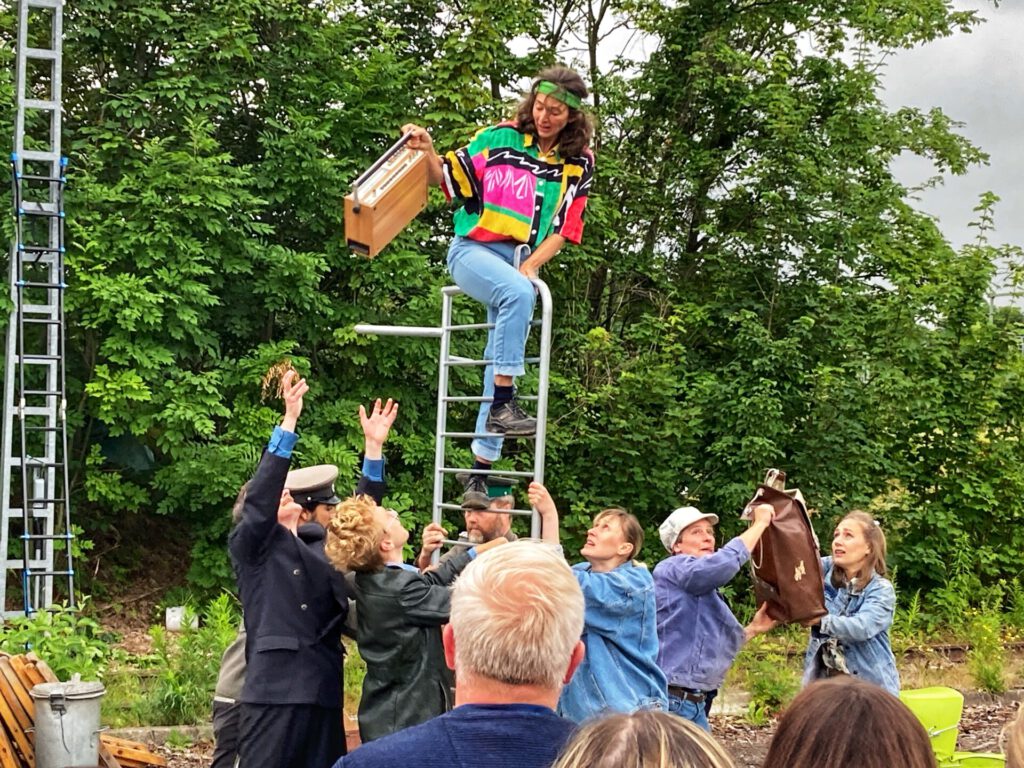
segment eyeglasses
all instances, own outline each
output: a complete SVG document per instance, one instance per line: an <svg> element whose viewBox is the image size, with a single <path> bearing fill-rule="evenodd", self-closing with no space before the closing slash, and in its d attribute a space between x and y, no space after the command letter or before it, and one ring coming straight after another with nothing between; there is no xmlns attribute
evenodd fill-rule
<svg viewBox="0 0 1024 768"><path fill-rule="evenodd" d="M384 533L387 534L392 524L397 520L399 520L399 514L396 510L390 509L385 508L384 511L387 515L389 519L387 523L384 528Z"/></svg>

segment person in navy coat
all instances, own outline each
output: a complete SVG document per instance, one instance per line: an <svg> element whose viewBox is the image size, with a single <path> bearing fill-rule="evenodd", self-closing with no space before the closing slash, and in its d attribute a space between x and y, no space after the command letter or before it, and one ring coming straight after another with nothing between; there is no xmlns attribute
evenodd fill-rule
<svg viewBox="0 0 1024 768"><path fill-rule="evenodd" d="M290 371L282 381L286 415L273 434L255 474L248 484L241 520L229 536L229 549L237 576L247 634L246 653L247 674L241 697L239 763L242 768L308 768L329 765L346 752L342 719L342 647L339 640L348 611L350 592L343 575L331 567L323 552L324 529L318 519L330 515L329 503L304 508L286 487L291 453L298 439L295 429L309 385ZM359 407L366 443L364 474L356 491L380 498L384 493L382 447L398 410L390 400L384 408L378 399L370 416Z"/></svg>

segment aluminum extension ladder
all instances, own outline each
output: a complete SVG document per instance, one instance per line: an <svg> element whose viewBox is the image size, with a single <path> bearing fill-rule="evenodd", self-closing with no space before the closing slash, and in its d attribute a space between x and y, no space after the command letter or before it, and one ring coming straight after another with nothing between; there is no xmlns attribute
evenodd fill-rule
<svg viewBox="0 0 1024 768"><path fill-rule="evenodd" d="M374 325L358 324L353 330L362 334L435 338L440 339L440 345L432 519L436 523L443 524L444 512L454 510L463 511L461 505L444 501L445 478L458 473L491 474L521 478L525 485L531 478L543 483L550 370L552 303L550 291L541 279L532 279L538 295L541 318L532 320L531 327L540 327L540 347L538 357L526 357L526 363L538 365L538 395L519 397L520 401L533 401L536 405L537 430L534 439L533 471L479 470L447 466L446 447L448 440L495 436L488 433L450 431L448 423L448 406L452 403L480 403L491 400L480 395L449 394L450 370L454 367L485 367L492 361L455 356L450 353L452 334L493 329L493 323L453 324L453 299L464 292L456 286L442 287L442 315L440 327ZM531 516L531 537L539 537L541 530L540 516L535 509L516 508L511 511L512 515ZM448 545L461 544L457 540L449 539L443 542Z"/></svg>
<svg viewBox="0 0 1024 768"><path fill-rule="evenodd" d="M74 605L74 573L71 560L72 532L69 514L69 477L67 454L64 297L65 293L64 200L67 159L61 156L62 0L19 0L17 13L18 25L16 60L16 119L12 165L14 236L10 251L10 293L13 304L8 323L5 364L0 489L0 610L5 617L27 614L53 605L55 579L66 579L66 598ZM20 575L20 607L8 594L8 576Z"/></svg>

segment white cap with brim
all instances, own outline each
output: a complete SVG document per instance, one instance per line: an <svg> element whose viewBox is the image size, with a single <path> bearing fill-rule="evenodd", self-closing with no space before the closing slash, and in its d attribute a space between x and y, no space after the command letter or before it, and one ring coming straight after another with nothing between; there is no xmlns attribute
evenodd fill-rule
<svg viewBox="0 0 1024 768"><path fill-rule="evenodd" d="M680 533L695 522L707 519L715 526L719 521L718 515L708 513L701 513L699 509L691 506L687 506L675 510L659 527L659 536L666 550L671 553Z"/></svg>

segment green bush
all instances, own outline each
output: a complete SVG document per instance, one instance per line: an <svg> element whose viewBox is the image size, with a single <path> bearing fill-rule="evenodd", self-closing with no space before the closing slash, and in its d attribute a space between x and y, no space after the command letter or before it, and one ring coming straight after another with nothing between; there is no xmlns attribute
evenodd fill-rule
<svg viewBox="0 0 1024 768"><path fill-rule="evenodd" d="M107 639L101 636L101 626L86 614L87 598L83 598L81 605L75 608L63 605L35 612L30 616L15 617L6 620L0 633L0 650L13 654L20 654L32 651L47 663L61 680L69 680L76 672L85 680L97 680L103 677L109 658Z"/></svg>
<svg viewBox="0 0 1024 768"><path fill-rule="evenodd" d="M195 614L187 608L181 633L171 633L160 627L151 628L150 633L154 640L153 664L155 679L139 710L139 715L143 722L166 725L186 725L207 721L222 655L226 647L235 638L239 622L239 615L229 595L223 594L206 605L198 628L191 627L191 619Z"/></svg>
<svg viewBox="0 0 1024 768"><path fill-rule="evenodd" d="M1006 656L1001 634L1002 627L999 613L986 607L979 611L971 611L971 617L968 626L968 640L971 647L968 653L968 667L976 686L981 690L992 693L1002 693L1007 689L1005 670Z"/></svg>
<svg viewBox="0 0 1024 768"><path fill-rule="evenodd" d="M763 722L778 713L793 699L800 687L799 676L782 654L769 653L754 662L751 666L748 676L748 682L751 700L748 706L748 718L754 723Z"/></svg>

